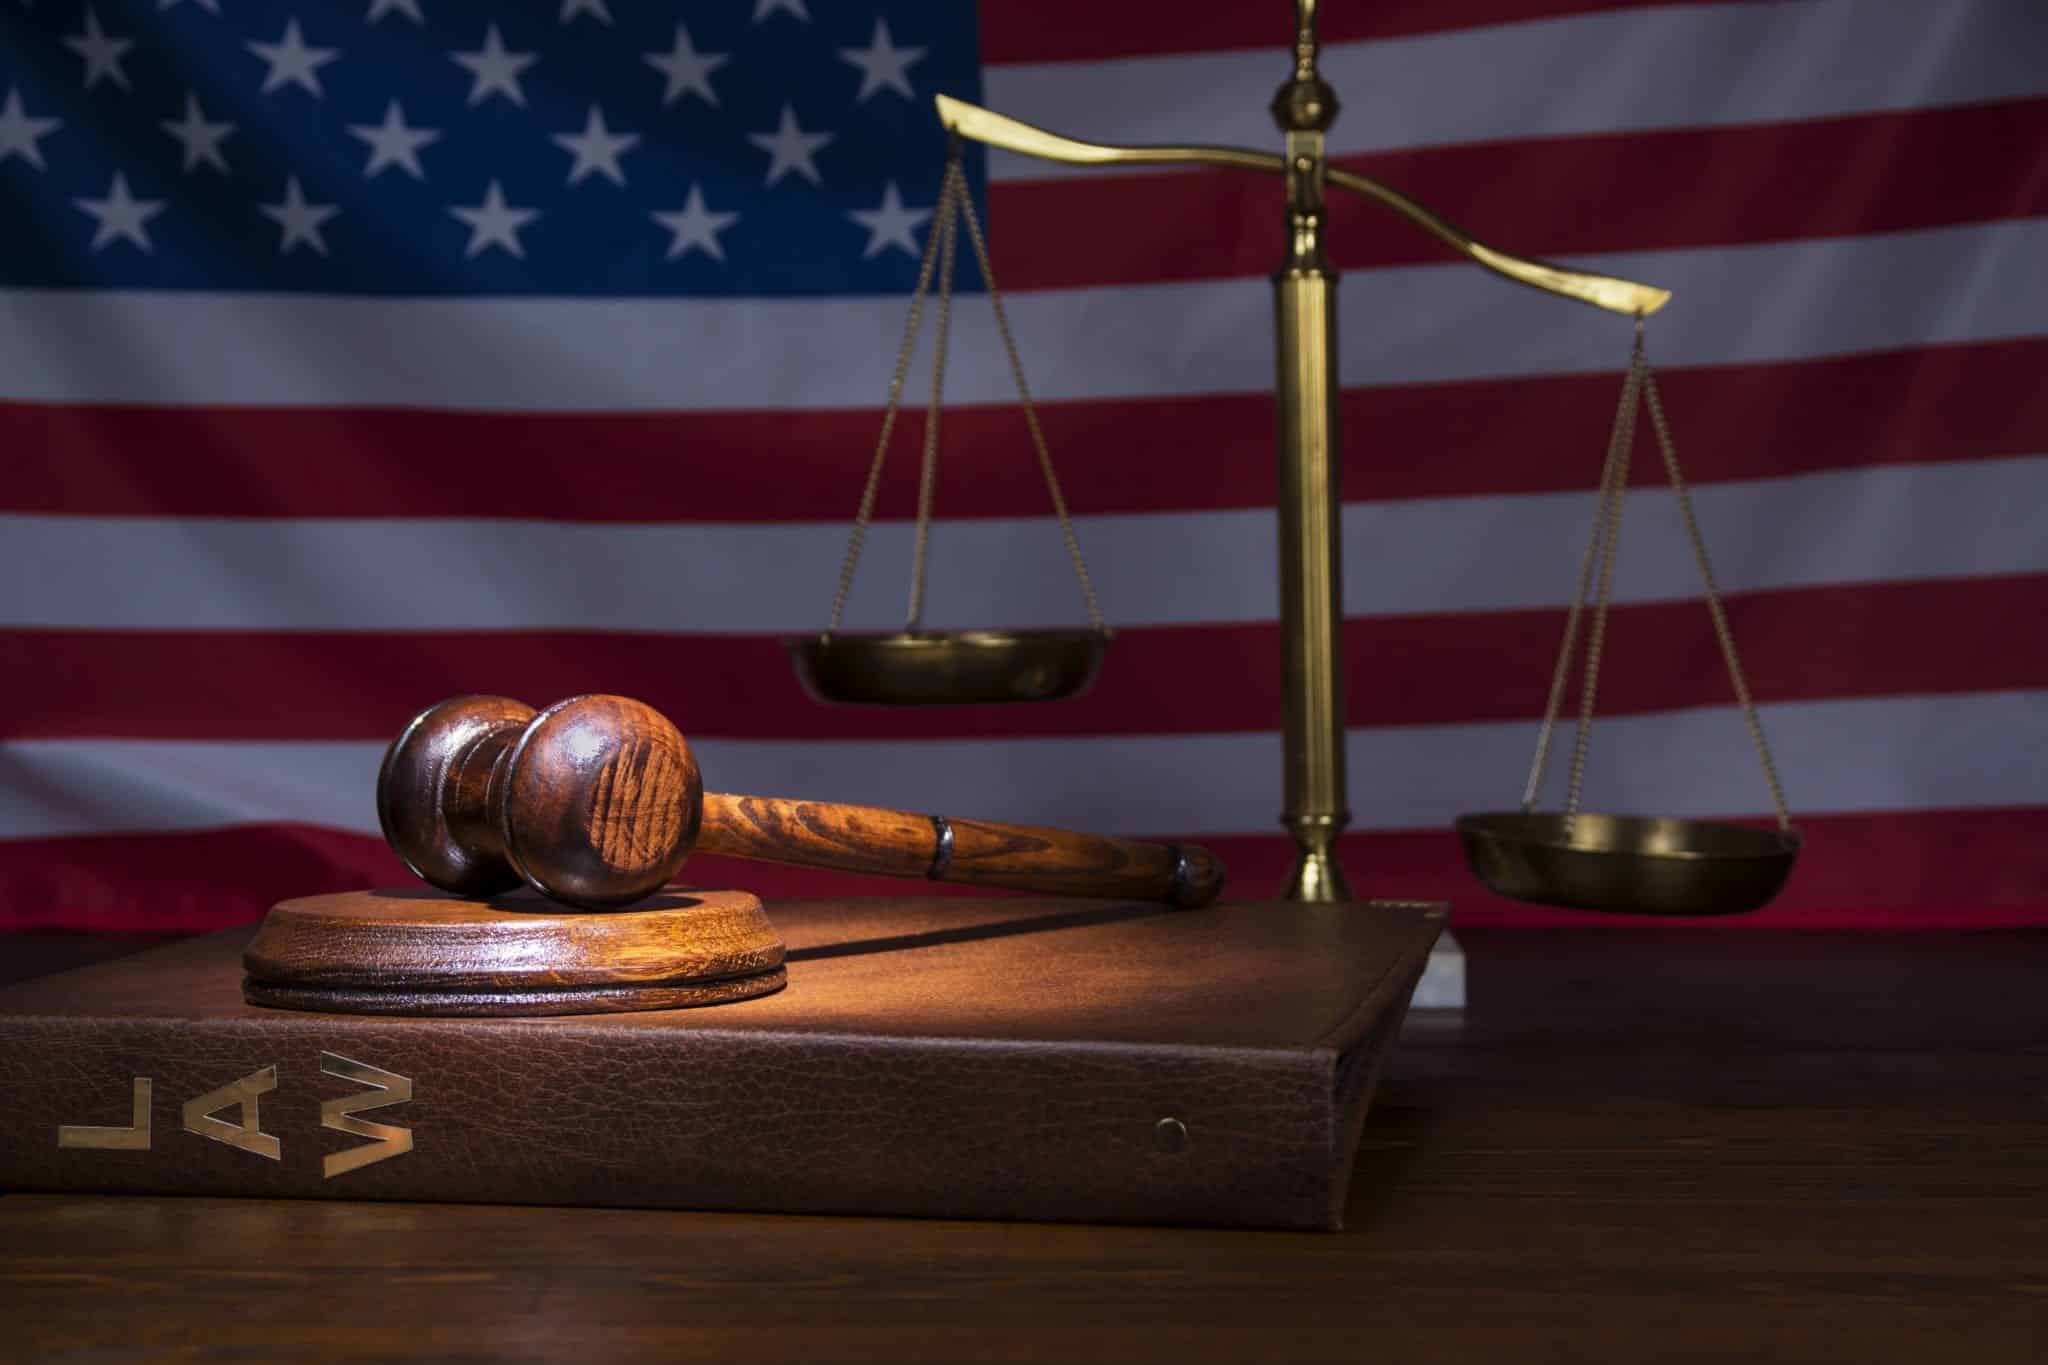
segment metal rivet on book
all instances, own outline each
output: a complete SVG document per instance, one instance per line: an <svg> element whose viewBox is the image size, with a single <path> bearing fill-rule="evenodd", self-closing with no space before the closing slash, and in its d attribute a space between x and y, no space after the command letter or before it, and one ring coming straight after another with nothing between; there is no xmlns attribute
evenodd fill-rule
<svg viewBox="0 0 2048 1365"><path fill-rule="evenodd" d="M1154 1128L1154 1144L1157 1149L1165 1153L1176 1154L1186 1150L1190 1142L1188 1130L1183 1121L1173 1117L1166 1117L1159 1120Z"/></svg>
<svg viewBox="0 0 2048 1365"><path fill-rule="evenodd" d="M1641 914L1706 915L1740 913L1762 907L1782 889L1803 843L1790 820L1783 790L1738 654L1645 349L1643 321L1640 317L1601 476L1590 536L1581 564L1520 809L1461 816L1456 824L1472 870L1493 890L1511 898L1586 910ZM1763 772L1776 816L1775 829L1697 820L1593 814L1580 809L1638 410L1646 406L1702 585L1716 641ZM1577 722L1562 812L1536 811L1590 590L1594 604L1583 650Z"/></svg>

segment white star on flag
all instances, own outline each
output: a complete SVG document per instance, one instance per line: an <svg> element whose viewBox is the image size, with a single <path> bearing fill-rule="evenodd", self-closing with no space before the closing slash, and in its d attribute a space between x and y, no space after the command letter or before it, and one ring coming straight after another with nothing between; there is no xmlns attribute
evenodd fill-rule
<svg viewBox="0 0 2048 1365"><path fill-rule="evenodd" d="M328 252L321 233L321 226L339 211L335 205L310 205L304 198L297 177L289 177L283 201L277 204L258 205L263 214L279 224L282 228L281 253L288 254L301 242L310 246L319 254L325 256Z"/></svg>
<svg viewBox="0 0 2048 1365"><path fill-rule="evenodd" d="M365 23L374 24L386 13L396 11L411 19L417 24L425 24L424 16L418 5L418 0L371 0Z"/></svg>
<svg viewBox="0 0 2048 1365"><path fill-rule="evenodd" d="M600 173L622 187L627 183L618 159L640 141L639 135L632 133L612 133L605 125L600 108L593 103L582 134L552 134L553 142L572 153L574 160L566 182L572 186L593 172Z"/></svg>
<svg viewBox="0 0 2048 1365"><path fill-rule="evenodd" d="M26 114L17 89L11 88L4 104L0 106L0 162L6 161L10 156L19 155L40 171L47 168L38 146L38 140L62 126L59 119L30 117Z"/></svg>
<svg viewBox="0 0 2048 1365"><path fill-rule="evenodd" d="M370 146L371 154L363 176L371 179L387 167L397 166L417 179L426 179L419 158L419 151L441 137L439 130L406 126L400 102L393 98L388 104L383 123L376 125L347 125L347 131Z"/></svg>
<svg viewBox="0 0 2048 1365"><path fill-rule="evenodd" d="M886 183L880 208L872 211L851 211L848 216L867 228L870 235L862 259L873 258L889 247L898 247L915 259L922 253L914 235L916 229L932 216L932 210L908 210L902 202L896 182Z"/></svg>
<svg viewBox="0 0 2048 1365"><path fill-rule="evenodd" d="M103 31L93 9L87 8L84 14L85 31L65 40L65 45L82 57L86 64L84 87L90 90L103 76L124 89L129 88L129 81L120 64L128 50L134 46L134 40L112 37Z"/></svg>
<svg viewBox="0 0 2048 1365"><path fill-rule="evenodd" d="M494 93L502 94L515 104L524 107L526 100L519 83L519 74L538 59L534 53L510 51L504 48L495 23L488 25L482 48L475 51L450 53L452 59L473 73L475 79L467 104L477 105Z"/></svg>
<svg viewBox="0 0 2048 1365"><path fill-rule="evenodd" d="M685 26L677 24L674 50L666 54L657 52L644 54L644 61L666 76L663 100L664 107L686 94L695 93L715 107L719 101L709 81L710 74L729 60L726 54L696 52Z"/></svg>
<svg viewBox="0 0 2048 1365"><path fill-rule="evenodd" d="M317 73L320 67L339 58L339 49L307 47L296 18L288 20L281 39L276 43L248 42L246 47L269 66L260 93L270 94L288 85L299 85L317 98L325 96Z"/></svg>
<svg viewBox="0 0 2048 1365"><path fill-rule="evenodd" d="M107 198L99 199L76 198L73 203L96 220L97 227L90 249L96 252L118 239L126 239L146 253L154 252L145 224L164 209L165 201L136 200L132 198L123 173L115 172Z"/></svg>
<svg viewBox="0 0 2048 1365"><path fill-rule="evenodd" d="M870 47L865 49L853 48L839 49L839 56L862 71L861 85L855 97L857 104L883 89L896 90L907 98L915 98L906 69L925 55L926 49L921 47L895 48L885 19L878 16Z"/></svg>
<svg viewBox="0 0 2048 1365"><path fill-rule="evenodd" d="M559 22L565 25L579 14L588 12L608 26L614 22L608 10L606 0L563 0Z"/></svg>
<svg viewBox="0 0 2048 1365"><path fill-rule="evenodd" d="M818 185L823 183L814 161L815 154L834 139L831 133L805 133L798 124L792 106L786 103L782 109L779 126L774 133L749 134L750 142L770 153L771 159L765 183L771 186L792 170Z"/></svg>
<svg viewBox="0 0 2048 1365"><path fill-rule="evenodd" d="M212 123L205 120L195 93L188 91L183 120L164 120L160 126L181 143L183 150L182 171L189 173L202 164L213 166L224 174L230 170L220 149L221 142L236 129L237 125L231 122Z"/></svg>
<svg viewBox="0 0 2048 1365"><path fill-rule="evenodd" d="M651 217L674 235L664 258L672 261L694 249L700 249L715 260L723 262L726 257L716 234L739 220L739 213L713 213L706 208L700 188L693 184L689 189L684 206L679 212L654 212Z"/></svg>
<svg viewBox="0 0 2048 1365"><path fill-rule="evenodd" d="M810 18L804 0L757 0L751 22L758 24L779 10L786 11L802 21L809 22Z"/></svg>
<svg viewBox="0 0 2048 1365"><path fill-rule="evenodd" d="M517 235L518 231L541 215L537 210L510 207L505 201L498 180L489 181L483 201L475 207L451 206L449 212L472 229L464 257L473 257L494 246L502 248L516 258L524 259L524 251Z"/></svg>
<svg viewBox="0 0 2048 1365"><path fill-rule="evenodd" d="M196 5L207 12L218 16L221 12L219 8L218 0L195 0ZM158 0L158 7L159 11L169 9L175 6L180 0Z"/></svg>

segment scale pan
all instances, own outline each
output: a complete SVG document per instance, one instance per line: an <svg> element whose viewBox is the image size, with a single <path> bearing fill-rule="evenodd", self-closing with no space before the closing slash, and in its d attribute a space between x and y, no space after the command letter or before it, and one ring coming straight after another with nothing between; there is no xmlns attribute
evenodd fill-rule
<svg viewBox="0 0 2048 1365"><path fill-rule="evenodd" d="M878 634L834 634L804 637L786 641L804 686L815 697L825 702L895 705L992 704L1059 700L1080 694L1095 680L1108 639L1106 630L1062 630L937 632Z"/></svg>
<svg viewBox="0 0 2048 1365"><path fill-rule="evenodd" d="M1477 877L1496 893L1519 900L1593 911L1657 915L1721 915L1755 910L1774 898L1784 883L1803 843L1798 834L1723 823L1580 813L1568 823L1562 814L1509 812L1466 815L1455 822L1469 863Z"/></svg>

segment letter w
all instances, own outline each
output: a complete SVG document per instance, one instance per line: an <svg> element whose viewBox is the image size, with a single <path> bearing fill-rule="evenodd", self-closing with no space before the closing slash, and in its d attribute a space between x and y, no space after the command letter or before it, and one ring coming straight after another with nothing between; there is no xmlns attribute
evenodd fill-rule
<svg viewBox="0 0 2048 1365"><path fill-rule="evenodd" d="M375 1140L374 1142L323 1157L323 1178L332 1178L374 1163L410 1152L414 1147L410 1128L388 1125L353 1117L357 1112L407 1102L413 1098L413 1081L409 1078L323 1051L321 1055L321 1073L377 1088L372 1090L321 1102L321 1127Z"/></svg>

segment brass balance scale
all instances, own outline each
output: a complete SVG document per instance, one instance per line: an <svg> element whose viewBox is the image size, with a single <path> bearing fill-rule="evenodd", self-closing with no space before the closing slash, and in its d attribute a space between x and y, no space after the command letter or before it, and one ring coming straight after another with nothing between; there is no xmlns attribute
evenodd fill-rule
<svg viewBox="0 0 2048 1365"><path fill-rule="evenodd" d="M789 642L800 675L813 695L830 702L900 705L1050 701L1078 694L1096 675L1110 639L1028 389L961 164L962 139L1041 159L1084 166L1209 165L1284 176L1288 249L1274 277L1279 423L1281 618L1284 661L1284 823L1299 851L1284 897L1309 903L1352 899L1333 844L1347 822L1337 439L1337 276L1324 250L1326 186L1361 194L1396 212L1480 266L1521 284L1636 319L1635 339L1599 484L1595 514L1519 810L1462 816L1456 824L1471 868L1495 892L1517 899L1594 911L1702 915L1758 909L1780 890L1801 848L1734 644L1644 346L1644 320L1671 300L1669 290L1518 257L1487 245L1391 187L1326 163L1325 134L1339 110L1335 92L1319 77L1315 0L1297 0L1293 71L1272 102L1285 153L1221 146L1121 146L1073 140L941 94L935 104L953 143L826 632ZM1646 405L1702 582L1713 628L1773 799L1777 827L1584 813L1580 805L1638 407ZM922 623L952 282L960 225L965 222L1090 624L1086 629L933 631ZM937 280L933 387L924 435L908 620L900 633L841 633L840 620L858 565L918 331ZM1583 626L1584 641L1577 721L1562 811L1536 809Z"/></svg>

